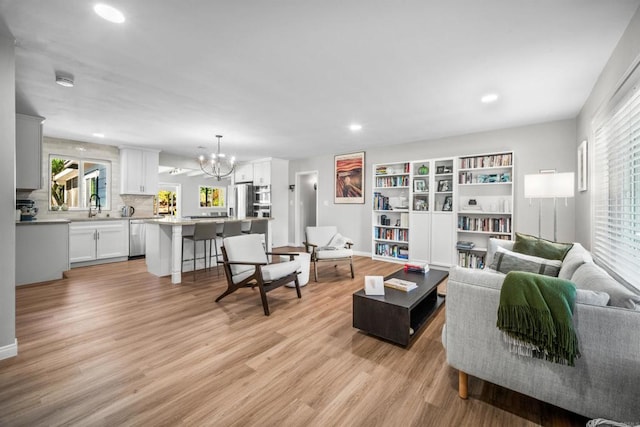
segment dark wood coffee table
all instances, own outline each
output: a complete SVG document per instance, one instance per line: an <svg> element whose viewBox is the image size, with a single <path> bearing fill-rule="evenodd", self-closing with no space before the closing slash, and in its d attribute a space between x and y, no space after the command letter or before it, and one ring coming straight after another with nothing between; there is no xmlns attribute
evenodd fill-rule
<svg viewBox="0 0 640 427"><path fill-rule="evenodd" d="M400 270L384 278L386 279L393 277L417 283L418 288L408 292L385 287L385 296L366 295L363 289L353 294L353 326L363 331L406 347L417 337L419 331L446 299L437 295L437 287L448 275L448 271L431 270L425 274L409 272Z"/></svg>

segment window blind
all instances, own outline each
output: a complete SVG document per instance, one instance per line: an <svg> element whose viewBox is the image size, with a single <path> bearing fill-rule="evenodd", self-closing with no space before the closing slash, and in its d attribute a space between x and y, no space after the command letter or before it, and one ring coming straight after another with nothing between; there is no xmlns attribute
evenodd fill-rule
<svg viewBox="0 0 640 427"><path fill-rule="evenodd" d="M637 83L622 100L609 112L595 132L593 190L593 227L592 250L594 258L625 281L640 290L640 276L637 271L640 266L640 93Z"/></svg>

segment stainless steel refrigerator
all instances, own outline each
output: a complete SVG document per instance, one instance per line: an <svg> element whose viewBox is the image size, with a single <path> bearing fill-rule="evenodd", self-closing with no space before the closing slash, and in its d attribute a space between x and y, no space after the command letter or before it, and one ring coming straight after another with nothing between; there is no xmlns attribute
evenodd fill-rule
<svg viewBox="0 0 640 427"><path fill-rule="evenodd" d="M239 218L254 217L255 215L253 199L254 197L254 186L250 183L239 183L234 186L234 205L236 212L231 214Z"/></svg>

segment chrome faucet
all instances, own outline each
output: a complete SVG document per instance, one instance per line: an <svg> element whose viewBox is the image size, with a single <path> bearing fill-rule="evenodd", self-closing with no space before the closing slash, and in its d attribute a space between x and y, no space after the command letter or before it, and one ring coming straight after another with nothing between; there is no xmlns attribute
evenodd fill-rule
<svg viewBox="0 0 640 427"><path fill-rule="evenodd" d="M101 207L99 194L95 193L90 196L89 201L89 218L96 216L99 213L101 213ZM92 211L92 202L95 198L96 209L97 207L97 213L96 211Z"/></svg>

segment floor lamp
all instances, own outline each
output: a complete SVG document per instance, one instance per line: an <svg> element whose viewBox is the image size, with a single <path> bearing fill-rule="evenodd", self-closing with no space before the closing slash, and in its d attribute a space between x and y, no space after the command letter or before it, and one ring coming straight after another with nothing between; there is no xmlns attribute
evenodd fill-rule
<svg viewBox="0 0 640 427"><path fill-rule="evenodd" d="M565 205L567 198L574 197L574 172L562 173L555 173L555 169L548 171L542 171L538 174L525 175L524 186L524 193L525 198L536 199L552 198L554 202L554 241L557 241L557 198L565 198ZM541 202L540 200L539 205L538 232L538 237L541 237Z"/></svg>

